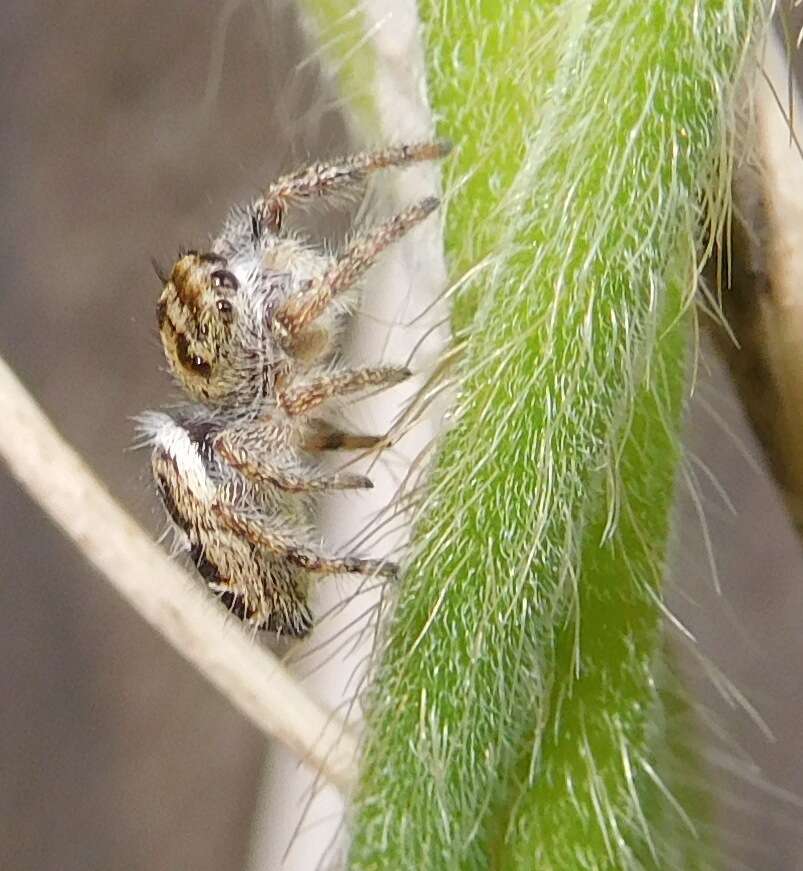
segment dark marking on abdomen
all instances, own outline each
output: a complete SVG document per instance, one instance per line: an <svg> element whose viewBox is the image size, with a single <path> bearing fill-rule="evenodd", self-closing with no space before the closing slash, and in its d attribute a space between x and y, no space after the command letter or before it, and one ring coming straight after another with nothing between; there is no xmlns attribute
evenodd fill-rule
<svg viewBox="0 0 803 871"><path fill-rule="evenodd" d="M220 585L228 585L229 581L223 578L217 566L205 556L204 550L200 544L193 544L190 551L190 556L198 571L206 582L211 585L215 584Z"/></svg>
<svg viewBox="0 0 803 871"><path fill-rule="evenodd" d="M166 511L175 525L179 527L183 532L189 536L191 528L187 520L180 512L174 499L165 475L159 474L156 479L159 493ZM175 465L174 461L165 454L162 458Z"/></svg>
<svg viewBox="0 0 803 871"><path fill-rule="evenodd" d="M236 594L231 591L226 591L217 595L219 599L227 609L231 613L240 620L245 621L253 618L255 612L252 608L247 608L243 597ZM257 628L262 629L266 628L264 623Z"/></svg>

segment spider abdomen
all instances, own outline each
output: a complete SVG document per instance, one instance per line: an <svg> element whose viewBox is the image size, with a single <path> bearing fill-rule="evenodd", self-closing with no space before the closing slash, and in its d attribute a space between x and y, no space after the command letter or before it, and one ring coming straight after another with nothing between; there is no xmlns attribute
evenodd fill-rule
<svg viewBox="0 0 803 871"><path fill-rule="evenodd" d="M208 426L200 428L197 419L185 424L165 414L150 416L147 432L152 446L152 469L159 493L177 536L181 549L188 553L204 580L234 614L254 626L297 637L310 631L311 619L305 599L310 578L305 570L273 552L263 543L248 536L250 527L234 530L221 512L221 504L250 520L257 530L263 526L273 529L277 537L307 545L310 535L311 504L307 496L277 492L257 487L245 480L220 455L215 446L215 438L226 426Z"/></svg>

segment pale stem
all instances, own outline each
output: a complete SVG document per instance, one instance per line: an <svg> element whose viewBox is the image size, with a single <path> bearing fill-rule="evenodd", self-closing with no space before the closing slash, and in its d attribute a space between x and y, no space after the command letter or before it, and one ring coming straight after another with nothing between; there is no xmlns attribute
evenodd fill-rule
<svg viewBox="0 0 803 871"><path fill-rule="evenodd" d="M205 591L193 584L107 492L78 454L67 444L6 363L0 357L0 454L14 476L108 582L166 639L264 733L285 743L299 759L343 790L348 788L354 776L355 742L342 723L309 697L275 656L259 646Z"/></svg>
<svg viewBox="0 0 803 871"><path fill-rule="evenodd" d="M439 213L385 253L366 278L346 354L353 362L409 363L416 375L410 382L361 402L350 413L358 430L385 432L418 392L448 341L447 306L442 297L447 282ZM319 788L309 770L298 769L280 747L269 754L256 816L249 871L261 871L281 867L283 871L302 871L321 866L334 852L344 813L343 795ZM379 129L361 130L357 115L352 119L357 138L373 146L418 141L433 136L432 116L426 100L424 60L418 32L418 15L415 0L367 0L359 6L370 36L364 48L373 58L374 77L369 84ZM374 490L328 500L321 513L321 533L328 543L348 549L350 541L361 539L360 552L376 557L399 554L409 539L409 519L393 510L397 488L437 434L446 399L445 394L419 417L411 432L369 468ZM372 605L378 606L378 589L349 598L355 582L322 583L313 600L317 614L336 608L336 613L320 622L309 645L319 650L298 663L306 675L305 687L332 708L353 698L360 685L362 671L370 655L374 632L368 624ZM423 165L377 178L375 191L390 194L379 198L378 208L366 219L369 223L440 190L438 165ZM395 518L375 536L364 536L387 518L388 505ZM359 729L359 708L353 708L351 725Z"/></svg>

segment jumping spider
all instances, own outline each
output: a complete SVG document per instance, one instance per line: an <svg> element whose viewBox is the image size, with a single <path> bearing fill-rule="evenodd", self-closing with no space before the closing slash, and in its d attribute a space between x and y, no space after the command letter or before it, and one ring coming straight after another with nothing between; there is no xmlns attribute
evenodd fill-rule
<svg viewBox="0 0 803 871"><path fill-rule="evenodd" d="M352 240L338 256L330 257L284 229L287 206L356 187L374 170L441 158L450 150L445 143L422 143L357 154L332 163L319 163L280 179L251 204L234 208L208 252L189 251L180 256L165 281L157 309L159 329L169 367L193 402L169 415L151 412L140 423L152 450L152 470L161 499L178 536L205 581L232 613L255 627L290 636L304 637L313 625L307 602L308 587L315 576L342 573L393 575L393 563L350 556L339 558L319 553L312 530L312 503L315 492L372 487L370 479L357 474L319 472L315 457L323 451L377 448L384 439L342 431L323 419L327 404L370 387L384 389L409 377L409 369L397 366L345 368L333 361L337 325L349 303L348 294L381 253L439 206L436 197L426 198Z"/></svg>

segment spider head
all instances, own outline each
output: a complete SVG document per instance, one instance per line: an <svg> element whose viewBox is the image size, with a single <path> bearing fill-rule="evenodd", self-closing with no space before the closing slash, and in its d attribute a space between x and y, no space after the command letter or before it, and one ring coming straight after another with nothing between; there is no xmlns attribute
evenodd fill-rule
<svg viewBox="0 0 803 871"><path fill-rule="evenodd" d="M171 370L193 399L215 404L225 404L239 384L236 375L237 362L232 356L236 349L236 332L240 299L238 278L228 269L226 258L216 254L190 251L179 258L166 278L157 308L158 323L165 354Z"/></svg>

